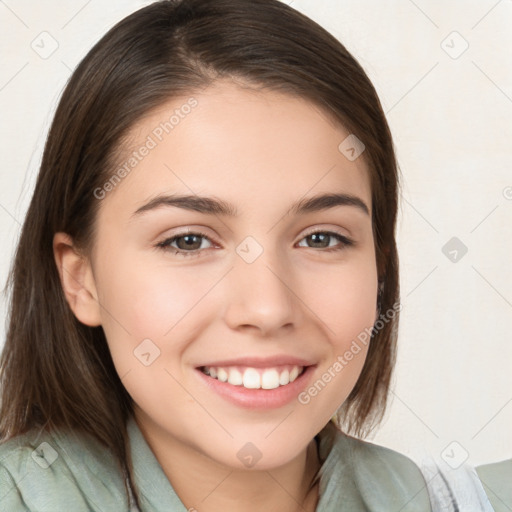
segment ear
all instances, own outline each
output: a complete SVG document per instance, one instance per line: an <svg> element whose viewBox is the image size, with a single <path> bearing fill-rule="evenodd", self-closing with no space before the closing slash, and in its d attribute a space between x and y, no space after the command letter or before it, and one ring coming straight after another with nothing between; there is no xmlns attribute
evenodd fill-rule
<svg viewBox="0 0 512 512"><path fill-rule="evenodd" d="M60 277L62 287L67 301L74 314L79 321L84 324L92 327L101 325L100 307L90 261L78 252L73 244L72 238L65 233L55 233L53 240L53 250L56 264Z"/></svg>

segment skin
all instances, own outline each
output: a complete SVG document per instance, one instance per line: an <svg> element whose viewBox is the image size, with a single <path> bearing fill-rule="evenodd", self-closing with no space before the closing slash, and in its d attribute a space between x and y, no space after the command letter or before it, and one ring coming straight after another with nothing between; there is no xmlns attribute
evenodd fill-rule
<svg viewBox="0 0 512 512"><path fill-rule="evenodd" d="M66 297L76 317L86 325L103 327L116 369L135 404L135 420L184 505L208 512L217 510L276 511L315 510L319 489L306 490L319 465L314 436L324 427L352 390L364 364L365 347L306 406L296 401L272 410L252 410L231 404L204 385L195 368L201 363L236 357L290 355L308 359L316 365L311 383L319 379L365 328L371 328L376 318L377 274L371 218L371 192L368 170L362 157L350 162L337 148L349 133L308 101L276 92L249 90L231 82L218 82L194 96L199 103L100 203L95 240L89 258L79 253L66 233L55 234L54 251ZM180 193L212 196L232 203L240 212L238 217L211 215L165 206L133 217L134 212L158 194ZM347 205L301 215L287 214L293 201L335 191L356 195L369 207L370 215ZM140 121L132 130L130 151L140 146L156 126L189 99L185 97L175 98ZM194 256L175 255L176 247L187 250L182 238L165 251L155 244L188 230L204 232L209 239L198 238ZM236 253L236 247L249 235L264 249L261 255L250 265ZM151 339L161 354L147 367L133 355L143 339ZM263 455L256 465L247 469L236 454L247 442L253 443ZM337 232L355 241L353 246L344 246L337 238L327 238L323 244L306 236L312 230Z"/></svg>

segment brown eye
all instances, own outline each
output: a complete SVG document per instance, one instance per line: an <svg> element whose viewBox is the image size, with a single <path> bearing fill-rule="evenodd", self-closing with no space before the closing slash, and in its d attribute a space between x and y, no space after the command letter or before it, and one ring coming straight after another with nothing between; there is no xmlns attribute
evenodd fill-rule
<svg viewBox="0 0 512 512"><path fill-rule="evenodd" d="M340 250L348 246L353 245L353 241L343 235L334 232L326 231L317 231L308 234L303 240L310 241L312 245L307 245L308 248L314 248L334 250ZM338 240L339 243L334 245L329 245L333 239Z"/></svg>
<svg viewBox="0 0 512 512"><path fill-rule="evenodd" d="M157 247L168 251L174 249L175 254L179 254L185 256L195 255L205 247L201 247L203 240L207 240L211 243L210 239L205 234L197 232L186 232L188 233L179 234L169 238L157 244ZM176 245L172 244L176 243Z"/></svg>

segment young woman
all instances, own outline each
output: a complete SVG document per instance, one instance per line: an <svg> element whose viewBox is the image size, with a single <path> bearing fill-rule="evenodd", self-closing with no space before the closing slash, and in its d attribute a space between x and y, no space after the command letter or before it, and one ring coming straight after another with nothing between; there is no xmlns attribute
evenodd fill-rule
<svg viewBox="0 0 512 512"><path fill-rule="evenodd" d="M426 480L412 461L393 451L361 440L383 416L394 359L399 311L398 262L394 235L398 197L398 173L390 132L378 98L365 72L341 44L314 22L277 0L180 0L155 2L122 20L97 43L74 72L61 98L48 138L35 190L22 230L10 282L10 323L1 361L0 458L0 509L12 511L262 511L430 511Z"/></svg>

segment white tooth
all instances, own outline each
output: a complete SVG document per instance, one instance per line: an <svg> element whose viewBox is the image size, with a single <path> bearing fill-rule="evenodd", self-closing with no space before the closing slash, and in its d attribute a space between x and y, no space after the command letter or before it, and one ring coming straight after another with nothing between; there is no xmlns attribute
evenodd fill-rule
<svg viewBox="0 0 512 512"><path fill-rule="evenodd" d="M218 368L217 377L218 380L222 382L226 382L228 379L228 375L226 371L222 368Z"/></svg>
<svg viewBox="0 0 512 512"><path fill-rule="evenodd" d="M299 371L299 367L295 366L294 366L290 372L289 378L290 382L293 382L298 377Z"/></svg>
<svg viewBox="0 0 512 512"><path fill-rule="evenodd" d="M247 368L244 373L243 378L243 387L251 389L257 389L261 387L261 381L259 373L253 368Z"/></svg>
<svg viewBox="0 0 512 512"><path fill-rule="evenodd" d="M289 375L289 370L286 369L282 371L279 377L279 384L281 385L285 385L289 383L290 382Z"/></svg>
<svg viewBox="0 0 512 512"><path fill-rule="evenodd" d="M209 373L212 378L216 378L217 376L217 372L215 368L214 367L210 367L209 369Z"/></svg>
<svg viewBox="0 0 512 512"><path fill-rule="evenodd" d="M229 369L229 372L228 383L232 385L241 386L243 382L242 373L235 368L231 368L233 369Z"/></svg>
<svg viewBox="0 0 512 512"><path fill-rule="evenodd" d="M273 389L279 387L279 373L274 369L264 371L261 377L261 387L264 389Z"/></svg>

